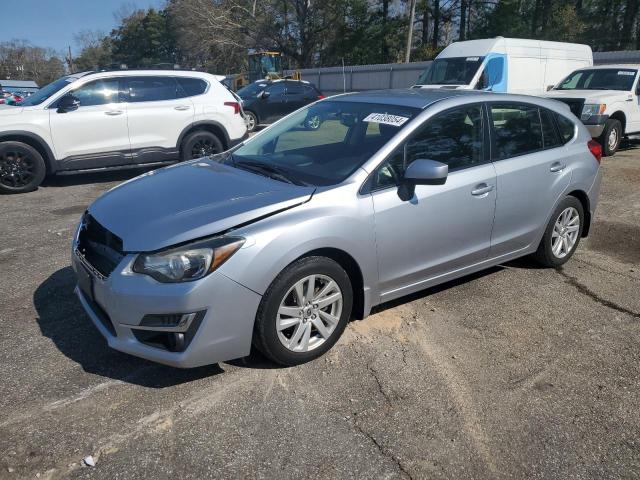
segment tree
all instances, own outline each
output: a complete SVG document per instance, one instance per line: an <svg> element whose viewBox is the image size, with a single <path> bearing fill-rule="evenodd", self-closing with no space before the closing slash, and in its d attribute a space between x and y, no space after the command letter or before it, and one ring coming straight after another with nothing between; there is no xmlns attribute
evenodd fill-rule
<svg viewBox="0 0 640 480"><path fill-rule="evenodd" d="M19 80L33 80L39 85L45 85L63 75L65 71L63 62L54 50L34 46L24 40L12 40L12 41L0 43L0 78L14 79Z"/></svg>
<svg viewBox="0 0 640 480"><path fill-rule="evenodd" d="M113 63L112 49L113 47L111 39L101 31L84 30L74 35L75 43L81 47L81 54L73 60L74 67L76 71L98 70L102 67L107 67Z"/></svg>

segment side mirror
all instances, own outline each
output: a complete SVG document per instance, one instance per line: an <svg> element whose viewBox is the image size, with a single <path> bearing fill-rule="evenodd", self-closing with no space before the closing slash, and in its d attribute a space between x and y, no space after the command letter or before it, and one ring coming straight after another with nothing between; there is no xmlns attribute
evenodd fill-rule
<svg viewBox="0 0 640 480"><path fill-rule="evenodd" d="M72 94L66 94L58 101L57 110L58 113L65 113L77 110L80 105L80 101L77 97Z"/></svg>
<svg viewBox="0 0 640 480"><path fill-rule="evenodd" d="M404 201L409 201L414 197L416 185L440 185L445 184L448 174L448 165L436 161L425 159L417 159L410 164L407 168L404 175L403 181L400 185L398 191L399 198Z"/></svg>
<svg viewBox="0 0 640 480"><path fill-rule="evenodd" d="M554 85L549 85L546 87L546 91L549 91L553 89L554 87Z"/></svg>
<svg viewBox="0 0 640 480"><path fill-rule="evenodd" d="M258 94L258 97L262 99L266 99L270 96L270 92L266 90L264 90Z"/></svg>
<svg viewBox="0 0 640 480"><path fill-rule="evenodd" d="M410 164L407 168L404 175L404 182L415 185L440 185L445 184L448 174L448 165L437 161L425 159L417 159Z"/></svg>

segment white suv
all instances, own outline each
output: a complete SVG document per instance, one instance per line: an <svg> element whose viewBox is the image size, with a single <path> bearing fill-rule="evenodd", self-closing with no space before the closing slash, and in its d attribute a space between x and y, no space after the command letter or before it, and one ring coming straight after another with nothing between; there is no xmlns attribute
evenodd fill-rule
<svg viewBox="0 0 640 480"><path fill-rule="evenodd" d="M0 193L19 193L35 189L47 175L111 169L120 169L143 165L157 165L196 158L226 150L248 137L246 125L239 100L214 75L193 71L131 70L133 71L87 72L65 76L44 87L15 107L7 107L0 110Z"/></svg>

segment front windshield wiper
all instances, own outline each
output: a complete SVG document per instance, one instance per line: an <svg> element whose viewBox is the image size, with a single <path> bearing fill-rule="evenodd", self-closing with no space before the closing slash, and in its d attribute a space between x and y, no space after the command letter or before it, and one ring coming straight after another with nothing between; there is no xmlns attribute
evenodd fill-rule
<svg viewBox="0 0 640 480"><path fill-rule="evenodd" d="M268 176L268 177L283 181L292 184L302 186L308 186L308 184L298 179L292 178L290 174L283 169L268 163L256 161L236 161L231 155L232 164L238 168L244 169Z"/></svg>

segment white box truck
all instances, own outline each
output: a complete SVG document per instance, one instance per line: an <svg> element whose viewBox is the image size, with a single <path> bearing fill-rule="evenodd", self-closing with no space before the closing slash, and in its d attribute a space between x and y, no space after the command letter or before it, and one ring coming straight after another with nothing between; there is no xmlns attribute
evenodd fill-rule
<svg viewBox="0 0 640 480"><path fill-rule="evenodd" d="M593 65L593 56L590 46L580 44L497 37L492 39L484 39L456 42L446 47L419 77L414 88L478 89L504 93L542 95L573 71Z"/></svg>

